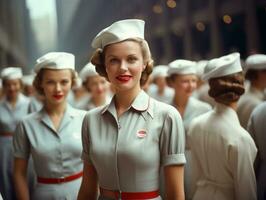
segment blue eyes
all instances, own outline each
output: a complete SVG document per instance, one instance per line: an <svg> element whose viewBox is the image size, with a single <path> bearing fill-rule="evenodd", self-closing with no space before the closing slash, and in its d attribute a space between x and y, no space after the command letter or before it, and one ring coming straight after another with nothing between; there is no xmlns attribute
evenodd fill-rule
<svg viewBox="0 0 266 200"><path fill-rule="evenodd" d="M122 62L121 60L116 58L113 58L109 60L109 63L112 64L116 64ZM138 59L135 57L128 57L126 60L126 62L131 63L133 63L137 61Z"/></svg>

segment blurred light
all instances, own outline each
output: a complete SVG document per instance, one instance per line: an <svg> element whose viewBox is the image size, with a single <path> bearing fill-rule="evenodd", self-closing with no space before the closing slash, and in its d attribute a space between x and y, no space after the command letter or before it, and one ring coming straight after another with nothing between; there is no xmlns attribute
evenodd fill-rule
<svg viewBox="0 0 266 200"><path fill-rule="evenodd" d="M224 23L228 24L232 23L232 19L231 16L227 15L224 15L223 18Z"/></svg>
<svg viewBox="0 0 266 200"><path fill-rule="evenodd" d="M203 32L205 30L205 26L204 23L200 22L197 22L196 25L197 30L201 32Z"/></svg>
<svg viewBox="0 0 266 200"><path fill-rule="evenodd" d="M153 8L153 12L157 14L161 14L163 11L162 6L157 4L158 5L154 5Z"/></svg>
<svg viewBox="0 0 266 200"><path fill-rule="evenodd" d="M170 8L175 8L176 7L176 3L175 0L167 0L167 6Z"/></svg>

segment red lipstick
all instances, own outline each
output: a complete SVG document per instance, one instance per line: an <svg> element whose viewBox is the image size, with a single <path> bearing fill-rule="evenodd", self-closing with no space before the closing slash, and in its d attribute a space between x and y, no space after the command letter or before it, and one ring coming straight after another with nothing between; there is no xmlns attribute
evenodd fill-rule
<svg viewBox="0 0 266 200"><path fill-rule="evenodd" d="M60 100L63 96L64 95L60 95L56 94L57 95L53 95L54 98L58 100Z"/></svg>
<svg viewBox="0 0 266 200"><path fill-rule="evenodd" d="M121 82L125 83L129 81L132 77L133 76L127 75L122 75L118 76L115 78Z"/></svg>

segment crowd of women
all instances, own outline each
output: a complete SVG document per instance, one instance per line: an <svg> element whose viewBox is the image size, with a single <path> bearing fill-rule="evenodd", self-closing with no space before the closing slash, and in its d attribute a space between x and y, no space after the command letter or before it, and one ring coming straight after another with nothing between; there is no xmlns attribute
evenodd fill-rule
<svg viewBox="0 0 266 200"><path fill-rule="evenodd" d="M264 103L266 83L266 55L256 54L250 56L242 63L238 52L204 61L175 60L166 65L153 66L153 61L149 46L144 36L144 21L136 19L128 19L115 22L97 34L92 42L92 46L95 50L90 61L78 74L75 69L75 58L73 54L65 52L50 52L37 59L33 75L23 76L21 67L6 67L1 70L2 88L0 107L0 192L4 200L75 200L150 199L185 200L266 200L266 143L266 103Z"/></svg>

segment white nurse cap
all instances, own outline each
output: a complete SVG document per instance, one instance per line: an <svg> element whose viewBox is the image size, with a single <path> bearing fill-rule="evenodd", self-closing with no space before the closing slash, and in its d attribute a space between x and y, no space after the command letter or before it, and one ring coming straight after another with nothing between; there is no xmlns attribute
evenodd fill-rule
<svg viewBox="0 0 266 200"><path fill-rule="evenodd" d="M91 62L89 63L82 68L79 74L79 75L83 82L86 81L87 77L91 77L94 76L99 75L96 70L94 65Z"/></svg>
<svg viewBox="0 0 266 200"><path fill-rule="evenodd" d="M4 68L1 73L1 78L4 80L10 80L17 79L21 79L23 75L22 76L22 72L21 68L15 67L6 67L8 68Z"/></svg>
<svg viewBox="0 0 266 200"><path fill-rule="evenodd" d="M37 74L40 70L41 69L57 69L55 70L70 69L75 70L75 57L73 54L64 52L50 52L37 59L37 63L35 66L34 70Z"/></svg>
<svg viewBox="0 0 266 200"><path fill-rule="evenodd" d="M245 68L246 70L251 69L258 69L256 70L266 69L266 55L262 54L256 54L249 56L246 60L246 68Z"/></svg>
<svg viewBox="0 0 266 200"><path fill-rule="evenodd" d="M99 48L103 49L106 45L123 41L127 39L133 38L137 38L144 39L144 27L145 23L143 20L135 19L129 19L125 20L117 21L108 27L104 29L99 33L97 35L93 40L92 43L92 47L95 48Z"/></svg>
<svg viewBox="0 0 266 200"><path fill-rule="evenodd" d="M155 79L159 77L165 77L167 76L167 72L169 67L165 65L159 65L154 67L151 75L153 79L154 78Z"/></svg>
<svg viewBox="0 0 266 200"><path fill-rule="evenodd" d="M30 85L28 86L32 85L35 75L31 74L30 75L26 75L22 77L22 81L24 85Z"/></svg>
<svg viewBox="0 0 266 200"><path fill-rule="evenodd" d="M201 60L197 62L196 65L197 76L200 77L202 77L204 73L204 70L208 62L207 60Z"/></svg>
<svg viewBox="0 0 266 200"><path fill-rule="evenodd" d="M240 54L238 53L233 53L231 54L210 60L205 68L203 77L202 77L205 81L210 79L212 78L221 77L239 72L243 71L242 70L241 64L240 61Z"/></svg>
<svg viewBox="0 0 266 200"><path fill-rule="evenodd" d="M196 62L187 60L179 59L168 64L169 66L168 72L168 76L172 75L173 74L187 75L190 74L196 74Z"/></svg>

